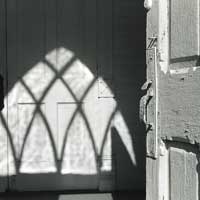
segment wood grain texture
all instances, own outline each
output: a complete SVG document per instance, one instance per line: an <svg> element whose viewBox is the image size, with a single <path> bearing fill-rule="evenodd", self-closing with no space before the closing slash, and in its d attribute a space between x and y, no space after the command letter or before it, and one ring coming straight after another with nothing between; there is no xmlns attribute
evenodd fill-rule
<svg viewBox="0 0 200 200"><path fill-rule="evenodd" d="M146 160L146 200L153 200L158 199L158 160L155 160L151 158L147 157ZM146 43L148 48L150 40L148 39L158 34L158 2L159 1L155 0L151 9L147 14L147 31L146 35L147 39ZM152 54L147 51L146 55L147 73L147 80L152 80L154 73L151 66ZM149 117L148 121L154 121L154 116L153 112L154 108L151 103L151 105L147 110ZM149 142L147 139L147 149L152 149L151 145L153 145L150 141L152 141L152 138ZM154 134L151 130L149 134Z"/></svg>
<svg viewBox="0 0 200 200"><path fill-rule="evenodd" d="M199 42L199 15L198 11L199 7L199 0L190 0L192 1L184 0L180 1L178 0L171 0L170 3L170 36L171 42L170 40L171 52L171 59L183 57L187 57L191 56L198 55Z"/></svg>
<svg viewBox="0 0 200 200"><path fill-rule="evenodd" d="M151 158L147 157L146 160L146 200L153 200L158 199L158 160L154 160Z"/></svg>
<svg viewBox="0 0 200 200"><path fill-rule="evenodd" d="M170 150L170 157L169 161L170 171L170 194L171 200L198 200L198 174L196 169L197 165L197 159L195 153L191 152L187 152L186 150L173 147L171 147Z"/></svg>
<svg viewBox="0 0 200 200"><path fill-rule="evenodd" d="M183 140L187 142L194 143L199 143L200 141L199 129L200 127L199 123L200 119L200 109L199 94L200 88L199 84L200 78L200 71L198 68L195 72L191 69L188 73L182 74L175 74L171 75L169 74L165 75L161 74L160 80L159 91L159 99L160 120L161 120L160 124L161 136L165 138L177 140Z"/></svg>

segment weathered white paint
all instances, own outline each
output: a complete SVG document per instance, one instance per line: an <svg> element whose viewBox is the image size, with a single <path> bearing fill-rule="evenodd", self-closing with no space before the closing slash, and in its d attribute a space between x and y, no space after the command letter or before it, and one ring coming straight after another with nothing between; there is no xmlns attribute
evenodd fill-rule
<svg viewBox="0 0 200 200"><path fill-rule="evenodd" d="M166 147L165 143L162 141L160 141L160 149L159 166L159 182L158 180L159 188L159 199L157 200L169 200L169 167L169 152Z"/></svg>
<svg viewBox="0 0 200 200"><path fill-rule="evenodd" d="M158 111L159 113L158 106L159 100L158 96L159 92L159 86L158 88L159 83L158 74L158 67L157 52L157 48L155 48L155 53L154 57L155 56L154 60L155 60L154 70L155 74L154 88L155 96L154 95L155 101L155 124L154 122L155 126L154 128L155 134L154 132L155 136L155 158L159 157L158 156L158 125L159 127L158 122Z"/></svg>
<svg viewBox="0 0 200 200"><path fill-rule="evenodd" d="M195 71L200 69L200 67L198 65L197 67L193 67L192 70Z"/></svg>
<svg viewBox="0 0 200 200"><path fill-rule="evenodd" d="M172 147L168 150L170 150L170 158L169 162L170 172L169 178L170 182L170 200L178 200L176 199L185 200L198 200L198 180L197 163L198 163L196 155L192 152L188 152L183 149L181 149Z"/></svg>
<svg viewBox="0 0 200 200"><path fill-rule="evenodd" d="M149 200L153 200L158 199L159 194L158 193L158 175L159 177L158 170L158 160L152 158L147 156L146 159L146 199ZM147 39L147 44L149 43L149 39L153 36L158 36L158 26L159 22L158 15L158 0L154 0L151 10L147 13L147 31L146 35ZM154 68L151 61L152 59L152 55L147 54L147 80L153 80L155 79L154 72ZM155 120L155 115L154 117L155 109L154 98L152 98L147 107L148 121L151 122ZM147 136L147 154L149 151L148 149L152 149L150 150L153 151L155 142L154 129L150 130Z"/></svg>
<svg viewBox="0 0 200 200"><path fill-rule="evenodd" d="M160 70L166 74L168 70L169 66L169 28L169 19L168 8L169 10L168 0L162 0L160 1L159 2L159 16L158 39L158 46L159 60Z"/></svg>
<svg viewBox="0 0 200 200"><path fill-rule="evenodd" d="M170 74L186 74L191 71L195 72L195 71L200 69L200 67L198 66L194 67L190 67L177 69L172 69L170 70Z"/></svg>
<svg viewBox="0 0 200 200"><path fill-rule="evenodd" d="M190 68L188 66L187 68L175 69L171 69L170 72L172 74L184 74L189 72Z"/></svg>
<svg viewBox="0 0 200 200"><path fill-rule="evenodd" d="M147 10L151 9L153 2L153 0L145 0L144 2L144 6Z"/></svg>
<svg viewBox="0 0 200 200"><path fill-rule="evenodd" d="M190 0L192 1L184 0L180 1L178 0L169 1L171 2L170 11L169 9L170 19L170 31L171 35L170 36L171 38L170 43L171 55L171 59L174 59L183 57L187 57L191 56L198 55L199 43L198 44L199 26L198 24L199 20L198 10L199 4L199 0Z"/></svg>

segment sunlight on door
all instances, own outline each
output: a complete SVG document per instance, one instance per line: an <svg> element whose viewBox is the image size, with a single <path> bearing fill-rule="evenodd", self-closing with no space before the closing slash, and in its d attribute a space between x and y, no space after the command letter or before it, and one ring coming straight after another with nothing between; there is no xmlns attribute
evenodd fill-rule
<svg viewBox="0 0 200 200"><path fill-rule="evenodd" d="M88 67L78 59L74 53L63 47L50 51L44 59L31 68L24 76L19 78L8 94L4 101L7 106L3 111L1 116L0 147L0 176L13 175L19 173L49 173L72 174L97 174L101 171L111 171L113 166L112 157L112 146L111 135L113 126L117 130L131 159L133 165L137 165L131 137L129 130L117 104L113 94L106 82L101 77L97 77L90 71ZM111 98L103 98L104 94L109 95Z"/></svg>

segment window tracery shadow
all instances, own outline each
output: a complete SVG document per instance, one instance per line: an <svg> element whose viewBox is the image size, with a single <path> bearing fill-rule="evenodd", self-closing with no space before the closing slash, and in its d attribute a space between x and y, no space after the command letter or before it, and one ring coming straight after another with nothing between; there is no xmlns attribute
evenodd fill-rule
<svg viewBox="0 0 200 200"><path fill-rule="evenodd" d="M41 60L48 68L52 72L53 76L43 91L39 99L35 95L30 86L26 82L23 77L23 74L27 73L28 69L22 73L20 78L7 85L9 92L16 82L20 83L32 101L35 105L32 117L26 129L20 153L16 152L16 147L13 141L13 134L8 125L7 118L0 113L2 124L6 132L11 148L12 154L14 161L17 175L24 175L24 180L30 176L34 177L35 180L41 176L45 177L44 180L48 177L52 177L52 179L56 179L54 175L60 175L65 177L61 172L62 164L64 157L64 152L68 142L68 133L77 115L80 115L84 122L92 145L92 149L95 157L97 176L100 176L102 164L101 161L106 143L110 133L109 132L113 125L113 121L118 112L124 117L124 121L131 130L129 139L134 151L136 159L140 163L134 164L133 162L133 169L139 168L140 166L144 167L142 163L145 158L141 158L144 152L140 151L140 143L144 148L145 141L142 141L143 136L138 134L143 134L143 126L138 123L139 119L137 119L139 106L138 107L139 100L142 95L139 91L140 87L143 83L145 78L145 60L137 62L144 58L142 46L141 47L142 51L137 49L138 44L136 44L127 50L130 54L133 48L138 50L132 54L133 58L128 58L131 64L137 65L144 68L134 70L132 69L127 72L129 78L136 79L129 85L133 85L133 95L128 96L127 94L122 93L125 86L122 86L119 79L120 75L118 75L118 79L119 83L118 87L120 92L115 94L116 98L112 100L117 102L113 110L109 115L103 134L101 147L98 149L93 133L89 117L82 107L82 103L90 92L92 87L98 82L99 75L94 68L94 66L90 66L91 61L93 58L87 58L81 50L77 46L76 36L73 37L69 46L66 41L59 41L57 45L72 49L77 54L68 61L66 65L59 70L56 70L54 66L47 60L44 54L53 49L45 49L41 55L33 55L34 58L26 58L25 65L32 67L36 61ZM54 162L56 166L56 172L47 174L41 173L31 174L21 173L20 168L27 141L36 116L40 117L47 131L53 154ZM64 130L63 144L61 150L61 155L59 159L58 152L50 125L41 107L43 101L57 80L60 80L64 87L70 94L76 106L75 110L73 112L65 131ZM78 98L69 84L65 80L63 76L77 59L81 59L93 74L94 75L93 79L84 91L83 95L79 98ZM107 86L111 91L112 85L102 77L102 78ZM70 176L79 179L79 175L82 176L82 174L74 175L70 173L68 179L71 180ZM133 108L128 109L133 99ZM134 61L138 54L139 56L137 61ZM138 29L143 31L144 26ZM130 153L126 147L127 155ZM134 129L136 126L136 133L134 133ZM127 31L129 26L130 25L126 25ZM126 45L121 49L126 49ZM129 83L129 79L124 85ZM130 88L125 92L130 92ZM116 73L121 74L120 70ZM116 2L115 4L120 4L120 2ZM142 16L144 22L145 16ZM141 7L138 12L142 11ZM129 20L133 17L130 15ZM133 76L129 72L133 72ZM143 78L140 80L141 75ZM130 115L134 114L131 118ZM138 42L132 40L132 42ZM125 142L123 146L126 146ZM112 92L115 93L114 89ZM135 31L131 29L130 31ZM140 37L144 39L143 36Z"/></svg>
<svg viewBox="0 0 200 200"><path fill-rule="evenodd" d="M67 142L67 134L69 129L72 124L75 117L76 117L77 113L80 113L86 125L92 142L93 150L95 153L96 160L102 156L104 147L107 137L110 126L113 119L115 115L118 110L117 107L115 109L112 114L111 114L105 130L105 135L104 133L102 145L100 150L100 154L98 154L97 149L91 128L87 118L84 112L81 107L85 97L90 90L90 89L94 84L96 82L96 78L93 80L79 100L73 92L74 91L70 87L62 77L62 75L66 72L70 65L75 59L76 58L74 58L70 60L70 61L62 70L62 71L57 74L57 72L51 64L47 61L45 61L49 68L53 71L55 75L54 76L43 93L39 100L37 100L30 88L28 86L23 79L24 78L19 79L19 81L30 96L36 106L33 112L33 115L30 122L27 127L19 157L16 156L16 152L12 137L12 135L8 127L5 119L3 115L1 113L0 115L2 123L7 132L10 144L11 144L12 152L15 162L16 170L18 174L19 172L25 144L30 133L30 130L33 124L34 118L36 117L36 113L40 115L45 126L47 130L53 150L55 164L59 160L56 147L53 136L52 131L44 114L40 107L46 95L58 78L59 80L60 78L63 84L70 93L74 99L75 103L76 101L77 106L69 122L69 124L66 129L64 138L63 142L63 146L61 152L61 162L62 162L64 154L65 146ZM57 170L60 174L60 166L57 165Z"/></svg>

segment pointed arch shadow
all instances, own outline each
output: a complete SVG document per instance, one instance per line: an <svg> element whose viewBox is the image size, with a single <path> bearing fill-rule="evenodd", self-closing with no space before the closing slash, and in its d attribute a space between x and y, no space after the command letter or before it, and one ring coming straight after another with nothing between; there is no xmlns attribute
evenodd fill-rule
<svg viewBox="0 0 200 200"><path fill-rule="evenodd" d="M5 118L1 114L2 126L6 129L15 163L18 179L15 175L9 177L8 181L11 188L18 188L18 190L28 190L34 186L26 181L30 178L35 182L40 181L42 185L54 190L66 189L61 184L73 189L81 189L76 186L76 181L80 183L82 189L87 189L88 185L92 185L91 189L99 189L99 185L101 181L100 173L101 163L105 146L114 116L119 110L130 131L131 142L135 152L138 166L132 166L131 179L134 182L139 179L137 174L145 174L144 163L145 140L143 134L143 127L139 122L138 116L139 100L142 95L140 91L140 87L143 83L145 78L145 55L143 47L145 44L141 45L138 41L133 41L132 34L134 34L142 40L146 37L140 33L145 30L145 16L142 7L142 3L123 3L119 1L112 2L113 4L113 34L113 44L111 53L106 48L110 45L106 44L104 51L101 49L103 45L93 42L99 34L106 34L106 28L104 33L98 33L97 25L102 25L98 18L96 26L91 19L92 26L90 32L91 39L82 32L81 25L83 30L87 28L88 24L80 24L84 19L78 18L78 26L77 31L85 41L87 36L88 43L85 48L90 50L84 52L83 47L79 46L77 41L81 40L78 36L71 34L75 30L74 25L67 20L69 27L58 27L62 24L56 24L56 34L61 34L62 38L55 42L50 43L50 45L45 42L44 47L41 52L35 48L29 52L22 63L23 70L17 79L8 69L6 73L10 81L7 85L7 94L11 91L16 83L20 83L23 87L29 96L36 105L29 123L26 129L19 157L17 156L15 144L13 142L13 134L10 130ZM65 175L61 174L61 169L65 150L68 140L68 135L69 131L72 126L77 114L81 115L89 135L90 140L92 145L92 149L96 159L95 161L97 173L96 175L88 175L76 174L71 174ZM36 115L39 115L47 131L50 142L57 171L54 173L45 174L41 173L31 174L21 173L20 168L25 146ZM61 150L61 160L59 158L53 134L47 118L41 108L43 101L57 80L60 80L65 88L70 94L77 105L64 132L63 143ZM108 88L112 89L115 97L115 99L109 96L107 100L112 99L118 104L110 115L102 136L102 142L99 148L95 139L91 123L82 107L82 103L90 92L93 87L99 80L99 76L101 76ZM77 98L73 90L63 77L63 74L72 66L75 61L79 59L87 66L94 76L92 81L88 85L81 97ZM38 61L45 63L49 70L53 73L53 77L44 90L41 97L37 99L33 91L23 79L24 74L28 73ZM60 47L70 50L76 54L59 72L45 57L47 53ZM112 54L112 64L114 68L111 82L105 73L99 68L105 64L101 57L105 57ZM137 23L137 15L141 18L144 25L140 25L136 33L134 26L130 26L130 22ZM52 20L56 17L57 23L60 16L57 9L56 14L45 11L42 15L46 12ZM88 9L92 17L97 10L92 11L91 6L95 4L88 0ZM43 43L42 39L38 39L33 36L32 43ZM37 25L42 34L43 40L47 31ZM7 54L11 54L10 49L12 45L8 42L7 47ZM8 65L15 62L19 64L18 58L14 57L13 62L9 61ZM128 43L123 41L124 35L128 33L132 33L127 35ZM59 183L55 188L48 180ZM51 0L51 5L44 5L52 8L55 0ZM98 52L91 52L95 45ZM73 11L68 10L70 15L74 16ZM70 3L78 5L78 0ZM84 13L83 8L79 7L78 9ZM52 34L48 34L49 38L53 38ZM117 29L120 31L126 31L118 34ZM135 12L129 12L130 7ZM46 21L44 26L49 26ZM126 24L122 21L126 18ZM45 190L45 187L41 187L41 190ZM59 7L61 2L59 0L59 5L55 4ZM12 58L9 55L6 59ZM143 188L142 183L139 187ZM112 1L107 2L104 6ZM116 21L120 21L119 25ZM132 66L136 66L135 70ZM113 88L113 80L115 86ZM68 30L70 33L66 34ZM118 186L121 180L119 180ZM123 11L128 10L128 12ZM66 38L64 36L65 32Z"/></svg>

